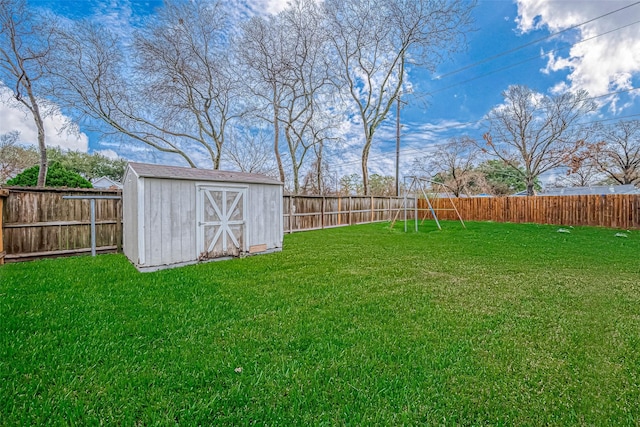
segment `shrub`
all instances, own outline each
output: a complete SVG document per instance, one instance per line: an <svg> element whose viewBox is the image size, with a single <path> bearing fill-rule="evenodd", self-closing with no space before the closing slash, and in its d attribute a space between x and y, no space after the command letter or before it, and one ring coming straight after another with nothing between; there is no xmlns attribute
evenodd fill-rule
<svg viewBox="0 0 640 427"><path fill-rule="evenodd" d="M49 167L47 173L46 181L45 185L51 187L89 188L92 188L92 184L87 180L77 173L69 170L65 168L55 161ZM39 172L39 164L30 168L26 169L15 177L7 181L7 185L20 186L36 186Z"/></svg>

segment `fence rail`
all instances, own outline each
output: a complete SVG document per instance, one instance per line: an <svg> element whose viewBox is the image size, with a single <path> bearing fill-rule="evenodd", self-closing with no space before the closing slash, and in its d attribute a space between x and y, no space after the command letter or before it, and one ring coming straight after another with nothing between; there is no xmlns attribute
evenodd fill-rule
<svg viewBox="0 0 640 427"><path fill-rule="evenodd" d="M0 232L0 246L5 253L0 263L36 259L48 256L77 255L91 252L91 215L90 200L70 199L63 200L63 196L121 196L121 190L68 189L44 188L46 189L13 187L5 191ZM100 199L95 201L96 249L100 253L121 251L122 241L122 201L115 199Z"/></svg>
<svg viewBox="0 0 640 427"><path fill-rule="evenodd" d="M20 188L13 187L8 189L0 189L0 203L4 200L4 207L0 205L0 263L35 259L51 256L77 255L91 252L91 220L90 200L64 199L63 196L121 196L121 190L94 190ZM389 220L402 204L402 198L388 197L339 197L285 196L283 201L284 229L286 233ZM109 199L95 199L96 250L100 253L121 251L122 247L122 201Z"/></svg>
<svg viewBox="0 0 640 427"><path fill-rule="evenodd" d="M83 254L91 251L90 200L65 200L62 196L120 196L120 190L94 190L11 188L0 190L0 263L33 259L51 256ZM453 199L464 221L528 222L545 224L598 226L627 229L640 229L640 195L553 196L474 198L459 198ZM286 233L374 222L404 219L403 198L356 196L348 197L326 196L285 196L283 202L283 224ZM96 248L99 253L120 251L122 247L122 200L99 199L95 201L96 227ZM432 202L439 219L458 220L448 199L438 199ZM425 201L418 200L419 218L432 218ZM409 198L407 202L407 218L414 219L415 199Z"/></svg>
<svg viewBox="0 0 640 427"><path fill-rule="evenodd" d="M344 197L334 196L285 196L283 201L284 229L286 233L335 227L391 220L403 205L403 198L393 197L348 196ZM414 206L414 199L409 199L407 204L412 210Z"/></svg>
<svg viewBox="0 0 640 427"><path fill-rule="evenodd" d="M640 195L585 195L583 196L542 196L520 197L493 197L459 198L453 199L456 207L465 221L486 221L524 223L553 224L571 226L598 226L623 229L640 229ZM452 207L450 201L445 198L432 200L438 219L446 219L457 220L455 211L441 210ZM426 201L419 200L420 218L432 218L432 214L428 210Z"/></svg>

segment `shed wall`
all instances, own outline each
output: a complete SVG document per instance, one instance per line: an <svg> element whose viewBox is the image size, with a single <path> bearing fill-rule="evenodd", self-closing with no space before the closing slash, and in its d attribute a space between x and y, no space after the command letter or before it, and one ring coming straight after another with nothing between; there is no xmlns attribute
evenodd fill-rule
<svg viewBox="0 0 640 427"><path fill-rule="evenodd" d="M151 269L162 266L186 264L198 261L198 234L202 231L198 225L198 186L230 188L243 187L247 189L244 205L246 222L244 239L247 251L254 245L254 251L281 249L283 238L283 217L282 194L283 190L281 185L219 181L200 181L185 179L169 179L165 177L140 177L130 168L125 178L123 195L124 203L124 225L123 229L124 251L128 258L141 269Z"/></svg>
<svg viewBox="0 0 640 427"><path fill-rule="evenodd" d="M193 181L145 178L144 199L144 212L145 218L144 237L145 258L144 265L149 266L158 266L193 261L197 260L196 247L196 204L195 185Z"/></svg>
<svg viewBox="0 0 640 427"><path fill-rule="evenodd" d="M123 185L123 251L130 260L139 260L138 233L139 233L138 220L138 183L135 174L129 172L126 176Z"/></svg>
<svg viewBox="0 0 640 427"><path fill-rule="evenodd" d="M283 234L282 186L276 185L252 184L249 187L247 213L246 217L247 221L248 246L261 245L265 243L268 249L282 248Z"/></svg>

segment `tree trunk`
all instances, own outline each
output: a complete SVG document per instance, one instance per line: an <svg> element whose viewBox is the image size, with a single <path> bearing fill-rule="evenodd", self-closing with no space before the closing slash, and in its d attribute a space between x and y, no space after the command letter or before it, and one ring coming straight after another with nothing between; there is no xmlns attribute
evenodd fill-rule
<svg viewBox="0 0 640 427"><path fill-rule="evenodd" d="M368 137L363 149L362 156L362 167L363 187L364 195L369 195L370 193L369 181L368 170L368 160L371 144L371 139L373 138Z"/></svg>
<svg viewBox="0 0 640 427"><path fill-rule="evenodd" d="M318 191L320 195L324 195L324 189L322 173L322 170L323 144L321 140L319 143L319 148L317 152L317 172L316 170L317 176L317 185Z"/></svg>
<svg viewBox="0 0 640 427"><path fill-rule="evenodd" d="M527 179L526 181L527 191L527 196L533 196L535 195L534 186L534 181L532 180Z"/></svg>
<svg viewBox="0 0 640 427"><path fill-rule="evenodd" d="M274 122L274 150L276 158L280 179L283 184L285 181L285 174L284 169L279 151L279 109L277 104L276 89L274 88L273 100L274 116L273 118Z"/></svg>
<svg viewBox="0 0 640 427"><path fill-rule="evenodd" d="M295 166L293 166L293 181L294 191L294 195L298 195L299 193L299 175L298 177L299 172L298 168Z"/></svg>
<svg viewBox="0 0 640 427"><path fill-rule="evenodd" d="M219 170L220 166L221 159L221 155L222 151L221 148L219 148L213 159L213 169L215 170Z"/></svg>
<svg viewBox="0 0 640 427"><path fill-rule="evenodd" d="M40 154L40 166L38 178L37 183L37 187L44 187L46 183L46 179L48 170L48 164L46 147L45 142L45 134L44 127L41 120L36 119L38 130L38 142Z"/></svg>
<svg viewBox="0 0 640 427"><path fill-rule="evenodd" d="M46 183L46 179L48 168L47 152L46 147L44 123L41 115L37 99L34 95L30 84L25 84L31 105L31 108L30 108L36 124L38 136L38 144L40 155L40 168L37 183L37 187L44 187Z"/></svg>

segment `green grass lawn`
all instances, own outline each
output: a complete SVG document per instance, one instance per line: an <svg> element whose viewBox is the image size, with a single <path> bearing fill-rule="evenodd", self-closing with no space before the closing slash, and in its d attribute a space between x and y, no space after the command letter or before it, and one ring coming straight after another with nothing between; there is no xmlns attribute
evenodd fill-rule
<svg viewBox="0 0 640 427"><path fill-rule="evenodd" d="M0 424L243 425L638 425L640 420L640 231L627 232L628 237L615 237L616 229L578 228L559 234L557 226L469 223L466 231L457 222L444 222L441 232L429 221L417 232L402 233L402 223L392 230L384 223L286 235L282 253L141 274L121 255L69 258L0 266Z"/></svg>

